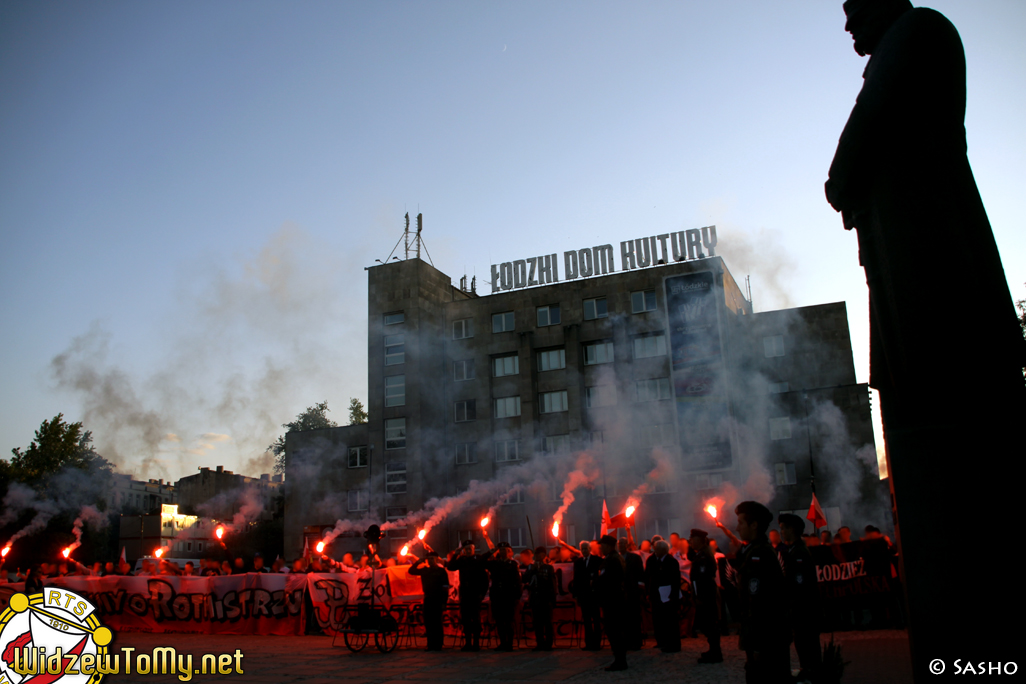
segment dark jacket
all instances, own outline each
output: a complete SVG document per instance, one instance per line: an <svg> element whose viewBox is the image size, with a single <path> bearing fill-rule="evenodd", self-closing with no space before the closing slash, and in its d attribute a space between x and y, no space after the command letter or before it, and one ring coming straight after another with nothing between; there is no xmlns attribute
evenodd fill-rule
<svg viewBox="0 0 1026 684"><path fill-rule="evenodd" d="M786 591L783 574L777 554L764 536L741 548L732 563L737 571L736 575L741 609L740 648L746 651L760 651L790 643L791 631L786 602Z"/></svg>
<svg viewBox="0 0 1026 684"><path fill-rule="evenodd" d="M444 601L448 600L449 584L448 572L442 566L434 567L427 565L426 559L419 559L408 571L409 575L420 577L424 593L425 600Z"/></svg>
<svg viewBox="0 0 1026 684"><path fill-rule="evenodd" d="M486 562L486 567L490 576L491 584L489 591L489 595L492 601L518 601L522 595L522 582L518 563L514 560L491 559Z"/></svg>
<svg viewBox="0 0 1026 684"><path fill-rule="evenodd" d="M782 544L782 556L784 563L785 584L788 602L792 617L796 619L806 620L817 617L819 608L816 566L810 552L803 541L799 540L792 545Z"/></svg>
<svg viewBox="0 0 1026 684"><path fill-rule="evenodd" d="M482 555L470 555L456 554L446 565L446 570L459 572L459 601L480 601L484 596L488 587L488 577L485 567L485 561Z"/></svg>
<svg viewBox="0 0 1026 684"><path fill-rule="evenodd" d="M596 581L596 595L604 611L618 610L623 607L625 599L624 585L625 581L625 565L623 557L616 551L602 559Z"/></svg>
<svg viewBox="0 0 1026 684"><path fill-rule="evenodd" d="M555 604L557 588L555 569L547 563L537 564L533 563L527 567L523 577L523 581L527 588L531 603Z"/></svg>
<svg viewBox="0 0 1026 684"><path fill-rule="evenodd" d="M680 601L681 578L679 562L668 553L661 559L654 553L648 559L645 570L645 583L652 605L657 605L663 603L658 587L670 586L669 602Z"/></svg>
<svg viewBox="0 0 1026 684"><path fill-rule="evenodd" d="M592 554L587 557L579 557L574 559L573 566L574 570L572 594L578 602L595 600L595 583L602 561L599 557Z"/></svg>
<svg viewBox="0 0 1026 684"><path fill-rule="evenodd" d="M691 559L690 578L692 592L697 603L702 604L716 604L718 597L718 588L716 582L716 575L718 571L717 562L711 553L693 553Z"/></svg>
<svg viewBox="0 0 1026 684"><path fill-rule="evenodd" d="M644 591L645 573L645 565L640 555L633 552L629 552L624 556L625 570L625 592L628 597L634 600L638 600Z"/></svg>

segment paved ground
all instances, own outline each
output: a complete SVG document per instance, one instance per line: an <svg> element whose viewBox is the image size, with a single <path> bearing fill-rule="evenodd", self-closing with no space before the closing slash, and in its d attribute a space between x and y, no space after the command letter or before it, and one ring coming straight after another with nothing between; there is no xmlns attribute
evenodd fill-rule
<svg viewBox="0 0 1026 684"><path fill-rule="evenodd" d="M457 648L439 653L422 651L424 642L383 655L375 650L372 642L363 653L351 654L340 642L333 649L330 637L258 637L124 633L117 634L114 648L133 647L144 653L158 646L171 646L196 658L203 653L230 653L241 649L243 674L230 677L239 682L295 682L305 684L417 684L483 681L516 682L598 681L619 682L643 680L648 684L663 682L744 682L744 655L737 650L737 636L723 637L724 664L698 665L695 658L706 648L704 639L684 639L682 653L664 654L654 648L628 653L629 671L608 674L601 669L612 660L608 649L600 654L561 647L550 653L536 653L527 648L510 653L462 653ZM842 681L846 684L895 684L911 681L907 634L897 630L835 633L835 641L841 644L843 658L850 662ZM146 676L122 674L111 678L112 683L179 681L174 675ZM197 674L192 680L198 684L210 681L212 676ZM792 648L793 668L798 667Z"/></svg>

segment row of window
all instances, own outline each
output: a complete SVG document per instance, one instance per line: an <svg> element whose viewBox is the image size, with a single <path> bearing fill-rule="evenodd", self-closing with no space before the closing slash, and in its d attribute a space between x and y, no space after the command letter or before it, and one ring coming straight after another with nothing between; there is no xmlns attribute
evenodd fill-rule
<svg viewBox="0 0 1026 684"><path fill-rule="evenodd" d="M637 381L636 386L638 402L658 401L671 398L669 377ZM613 406L617 404L616 386L611 384L585 387L585 402L587 408L595 408ZM540 393L538 399L539 413L543 414L564 412L569 410L568 398L566 389ZM521 415L521 400L519 396L493 399L492 418L516 417ZM477 420L476 399L467 399L454 402L454 422L465 422Z"/></svg>

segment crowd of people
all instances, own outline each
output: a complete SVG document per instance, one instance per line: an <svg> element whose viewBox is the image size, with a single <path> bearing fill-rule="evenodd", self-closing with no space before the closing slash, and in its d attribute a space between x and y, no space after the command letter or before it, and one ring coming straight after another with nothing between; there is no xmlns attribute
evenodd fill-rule
<svg viewBox="0 0 1026 684"><path fill-rule="evenodd" d="M689 592L694 607L692 629L705 635L709 648L697 659L700 664L722 662L720 635L726 633L728 610L740 626L740 648L746 652L750 681L791 681L789 648L793 641L805 678L814 678L821 665L817 579L809 547L853 541L849 527L807 535L803 518L783 513L777 520L779 530L770 530L773 514L758 502L747 501L736 506L736 534L717 521L716 525L727 538L730 548L724 553L706 530L692 529L687 539L676 533L639 540L604 535L600 540L582 541L576 548L559 539L557 546L526 549L517 554L507 542L494 543L483 528L487 549L479 553L473 541L467 541L443 558L425 542L419 542L426 552L422 558L407 550L382 558L373 542L359 557L347 552L339 561L324 555L303 556L288 564L279 557L268 566L259 552L248 563L241 555L230 559L212 556L196 561L144 558L135 571L124 559L85 566L73 560L41 564L16 575L30 593L41 590L46 578L72 575L117 576L215 576L248 573L356 573L382 567L409 565L409 574L420 578L423 589L423 616L428 650L443 649L443 615L450 596L449 572L459 573L459 611L465 651L481 650L481 605L487 593L500 651L513 651L515 611L526 590L537 650L545 652L554 648L553 614L557 600L556 563L573 563L573 580L569 588L581 618L584 650L601 651L604 633L615 658L608 671L627 669L626 652L642 648L642 604L650 609L657 648L669 653L681 651L682 586ZM878 529L867 525L863 539L887 538Z"/></svg>

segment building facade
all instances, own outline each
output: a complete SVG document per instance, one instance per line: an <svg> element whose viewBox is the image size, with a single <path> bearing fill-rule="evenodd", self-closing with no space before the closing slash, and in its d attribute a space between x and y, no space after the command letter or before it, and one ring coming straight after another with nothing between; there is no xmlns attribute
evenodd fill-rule
<svg viewBox="0 0 1026 684"><path fill-rule="evenodd" d="M657 261L655 237L645 266L622 244L618 271L610 245L565 257L562 282L555 254L493 268L493 294L482 296L453 286L450 277L417 258L368 268L368 423L287 435L286 554L299 555L306 535L341 518L394 521L423 508L429 500L452 496L515 471L523 481L496 509L490 535L519 547L552 542L548 530L561 501L566 472L583 468L587 480L563 519L561 537L571 543L597 535L603 499L614 515L631 500L639 504L636 522L639 535L685 533L693 525L712 527L702 507L713 496L731 505L741 498L759 498L776 511L808 509L813 488L839 525L880 524L887 514L885 488L878 478L867 385L856 383L845 305L837 303L756 314L721 258L685 250L682 232L680 252ZM451 515L428 537L433 546L444 550L479 534L478 518L497 503L484 499ZM389 533L397 541L416 532L410 528ZM640 253L649 239L635 241Z"/></svg>
<svg viewBox="0 0 1026 684"><path fill-rule="evenodd" d="M156 514L162 505L177 503L177 493L174 485L161 479L150 479L146 481L134 480L130 474L113 473L108 501L109 507L127 512L138 512L146 514Z"/></svg>
<svg viewBox="0 0 1026 684"><path fill-rule="evenodd" d="M283 482L283 475L262 474L258 477L251 477L238 474L219 466L212 470L208 467L200 467L197 474L181 478L176 483L178 502L182 511L191 514L199 514L221 520L230 520L248 501L243 495L246 491L253 491L265 500L277 494ZM271 511L259 519L270 519Z"/></svg>

